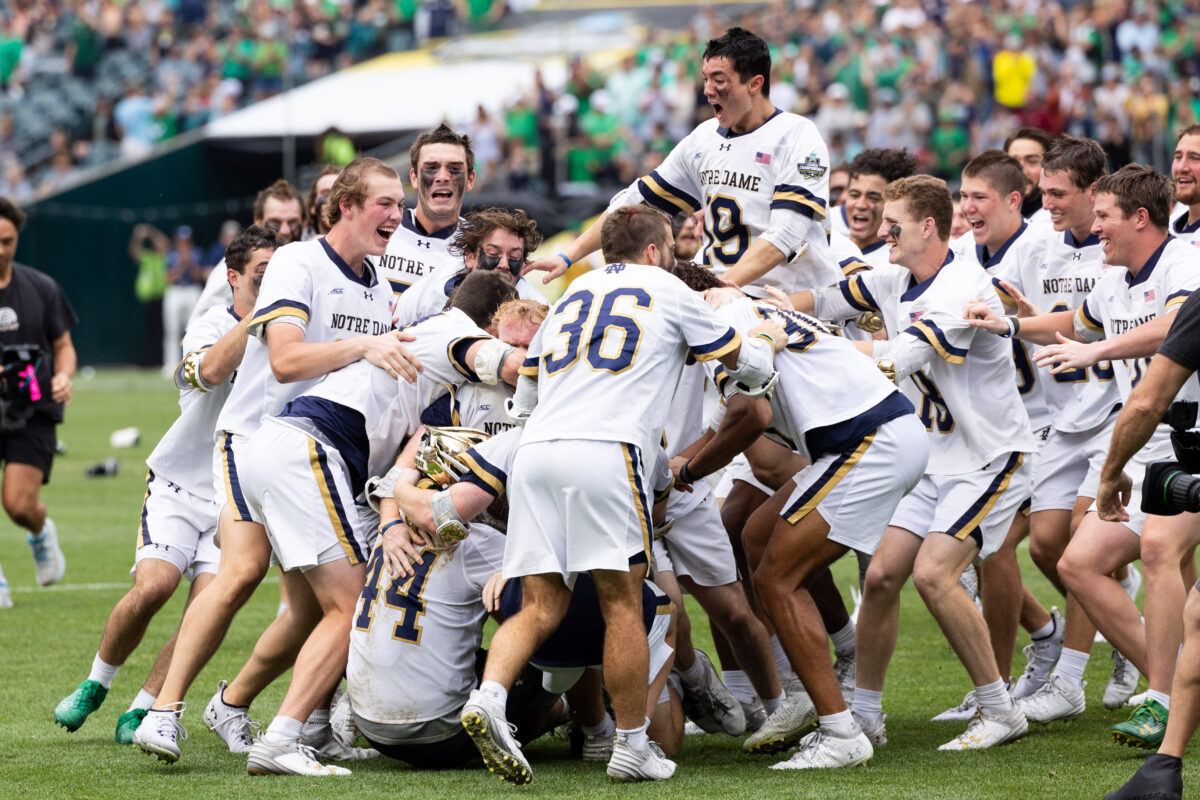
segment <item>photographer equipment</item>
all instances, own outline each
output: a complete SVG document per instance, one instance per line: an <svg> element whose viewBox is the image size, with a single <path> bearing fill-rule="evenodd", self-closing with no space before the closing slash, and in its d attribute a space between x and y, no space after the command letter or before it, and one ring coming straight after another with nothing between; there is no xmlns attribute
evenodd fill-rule
<svg viewBox="0 0 1200 800"><path fill-rule="evenodd" d="M1195 475L1200 472L1200 432L1192 430L1196 425L1198 405L1195 401L1179 401L1171 404L1162 421L1172 427L1171 439L1177 462L1155 462L1148 465L1143 483L1141 508L1144 513L1162 516L1170 516L1185 512L1200 512L1200 479Z"/></svg>
<svg viewBox="0 0 1200 800"><path fill-rule="evenodd" d="M40 348L31 344L5 345L0 352L0 433L13 433L23 429L27 421L34 414L34 404L42 399L42 390L36 376L41 360Z"/></svg>

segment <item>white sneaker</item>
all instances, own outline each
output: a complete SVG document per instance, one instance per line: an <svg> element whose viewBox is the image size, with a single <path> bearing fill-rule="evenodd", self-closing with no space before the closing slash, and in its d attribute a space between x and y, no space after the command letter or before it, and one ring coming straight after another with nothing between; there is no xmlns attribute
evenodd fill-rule
<svg viewBox="0 0 1200 800"><path fill-rule="evenodd" d="M342 767L320 764L314 750L296 740L274 743L268 742L265 736L259 736L254 742L248 755L247 772L252 775L295 775L319 777L351 775L351 771Z"/></svg>
<svg viewBox="0 0 1200 800"><path fill-rule="evenodd" d="M855 688L856 669L855 654L854 649L845 653L839 654L835 653L834 670L843 697L848 707L852 705Z"/></svg>
<svg viewBox="0 0 1200 800"><path fill-rule="evenodd" d="M694 722L689 720L684 725L684 736L706 734L709 733Z"/></svg>
<svg viewBox="0 0 1200 800"><path fill-rule="evenodd" d="M612 756L606 770L610 780L618 782L635 782L651 780L667 780L675 774L676 763L666 757L656 742L650 741L644 750L636 750L630 746L624 737L617 736L614 744Z"/></svg>
<svg viewBox="0 0 1200 800"><path fill-rule="evenodd" d="M335 737L331 728L323 728L321 734L312 739L302 736L300 740L302 744L313 749L320 760L345 761L362 760L380 757L380 752L373 748L363 748L345 745Z"/></svg>
<svg viewBox="0 0 1200 800"><path fill-rule="evenodd" d="M1085 684L1073 687L1055 673L1034 693L1017 701L1018 706L1029 721L1045 724L1057 720L1071 719L1082 715L1086 705L1084 688Z"/></svg>
<svg viewBox="0 0 1200 800"><path fill-rule="evenodd" d="M1135 692L1141 675L1138 669L1115 648L1112 652L1114 662L1112 672L1104 693L1102 701L1105 708L1110 709L1116 709L1125 704Z"/></svg>
<svg viewBox="0 0 1200 800"><path fill-rule="evenodd" d="M873 755L874 751L868 738L861 730L847 738L842 738L819 728L800 740L799 747L790 759L772 765L771 769L782 770L851 767L865 764Z"/></svg>
<svg viewBox="0 0 1200 800"><path fill-rule="evenodd" d="M2 567L0 570L0 608L9 608L13 607L11 589L4 575Z"/></svg>
<svg viewBox="0 0 1200 800"><path fill-rule="evenodd" d="M35 564L35 574L37 582L42 586L49 586L60 580L64 575L66 563L65 558L59 546L56 527L53 521L47 516L43 528L42 535L35 539L32 533L28 536L27 541L31 549Z"/></svg>
<svg viewBox="0 0 1200 800"><path fill-rule="evenodd" d="M1125 707L1136 707L1144 704L1149 699L1148 690L1143 692L1133 695L1127 700L1125 702Z"/></svg>
<svg viewBox="0 0 1200 800"><path fill-rule="evenodd" d="M970 720L979 711L974 689L966 693L962 702L958 705L940 713L933 717L931 721L955 721Z"/></svg>
<svg viewBox="0 0 1200 800"><path fill-rule="evenodd" d="M803 690L798 688L789 692L780 706L768 717L761 727L743 742L743 749L751 753L771 753L783 751L795 744L817 722L817 712L808 694Z"/></svg>
<svg viewBox="0 0 1200 800"><path fill-rule="evenodd" d="M171 705L179 707L173 710L150 710L139 725L133 736L132 744L146 754L157 756L159 760L169 763L175 763L180 757L178 741L188 739L188 733L179 720L186 707L182 701Z"/></svg>
<svg viewBox="0 0 1200 800"><path fill-rule="evenodd" d="M1017 740L1028 732L1028 722L1019 708L1014 707L1010 713L1004 716L993 716L980 710L971 719L966 730L954 739L940 746L938 750L949 751L984 749Z"/></svg>
<svg viewBox="0 0 1200 800"><path fill-rule="evenodd" d="M851 712L854 720L859 726L872 744L877 747L886 745L887 741L885 722L886 720L886 714L881 714L877 721L873 721L852 710Z"/></svg>
<svg viewBox="0 0 1200 800"><path fill-rule="evenodd" d="M1050 610L1056 626L1054 634L1041 640L1033 641L1023 649L1027 663L1024 671L1015 684L1012 693L1014 700L1028 697L1040 689L1046 682L1061 653L1063 646L1063 636L1065 632L1065 623L1056 606Z"/></svg>
<svg viewBox="0 0 1200 800"><path fill-rule="evenodd" d="M615 727L613 732L607 735L585 735L582 750L582 760L592 762L607 762L611 760L614 751L615 735ZM699 730L700 734L705 731Z"/></svg>
<svg viewBox="0 0 1200 800"><path fill-rule="evenodd" d="M695 658L700 664L704 672L701 686L695 690L683 685L682 702L686 715L706 731L712 733L723 732L731 736L741 736L745 731L745 717L740 704L721 680L707 655L703 651L695 649Z"/></svg>
<svg viewBox="0 0 1200 800"><path fill-rule="evenodd" d="M254 732L262 726L250 720L247 708L226 704L223 700L223 692L228 684L222 679L218 685L218 689L204 710L203 721L206 727L221 738L231 753L241 754L248 753L254 744Z"/></svg>
<svg viewBox="0 0 1200 800"><path fill-rule="evenodd" d="M1134 563L1128 564L1128 573L1127 578L1123 581L1119 582L1122 588L1132 600L1136 602L1137 594L1141 587L1143 580L1142 575Z"/></svg>
<svg viewBox="0 0 1200 800"><path fill-rule="evenodd" d="M502 779L515 785L525 785L531 782L532 776L530 767L513 735L514 729L505 717L505 709L476 688L471 694L461 713L461 719L464 728L480 752L484 762L490 771Z"/></svg>

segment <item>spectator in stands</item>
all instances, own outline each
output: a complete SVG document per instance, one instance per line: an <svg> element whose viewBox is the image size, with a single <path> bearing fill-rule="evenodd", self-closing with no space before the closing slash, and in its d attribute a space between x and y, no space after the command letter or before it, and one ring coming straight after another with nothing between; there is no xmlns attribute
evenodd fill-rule
<svg viewBox="0 0 1200 800"><path fill-rule="evenodd" d="M182 357L181 341L189 315L199 298L211 267L201 263L201 255L195 244L191 227L183 224L175 230L172 247L166 256L166 288L163 298L163 374L171 374Z"/></svg>

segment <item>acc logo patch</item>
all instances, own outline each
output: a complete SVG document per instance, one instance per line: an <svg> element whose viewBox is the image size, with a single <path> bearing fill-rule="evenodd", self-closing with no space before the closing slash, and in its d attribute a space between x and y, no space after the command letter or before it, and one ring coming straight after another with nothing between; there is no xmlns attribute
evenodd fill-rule
<svg viewBox="0 0 1200 800"><path fill-rule="evenodd" d="M802 162L797 165L798 171L802 177L814 179L818 179L824 176L827 170L826 166L821 164L819 159L816 153L812 153Z"/></svg>

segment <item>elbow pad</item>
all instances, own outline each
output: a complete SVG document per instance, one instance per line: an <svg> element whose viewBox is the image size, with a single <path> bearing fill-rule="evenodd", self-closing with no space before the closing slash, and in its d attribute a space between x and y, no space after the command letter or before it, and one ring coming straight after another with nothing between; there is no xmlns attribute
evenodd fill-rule
<svg viewBox="0 0 1200 800"><path fill-rule="evenodd" d="M379 505L380 499L391 499L393 496L395 483L403 469L398 463L382 476L372 477L368 479L366 483L365 492L368 505L378 514L380 510Z"/></svg>
<svg viewBox="0 0 1200 800"><path fill-rule="evenodd" d="M510 419L517 425L523 426L528 419L537 404L537 379L522 375L518 380L515 392L513 397L505 400L505 410Z"/></svg>
<svg viewBox="0 0 1200 800"><path fill-rule="evenodd" d="M807 242L826 235L820 223L798 213L784 213L772 214L769 227L758 237L773 245L789 258L803 254L801 247L807 249Z"/></svg>
<svg viewBox="0 0 1200 800"><path fill-rule="evenodd" d="M473 366L475 372L481 382L487 385L496 385L500 380L500 373L506 359L516 348L497 339L493 338L484 341L474 357Z"/></svg>
<svg viewBox="0 0 1200 800"><path fill-rule="evenodd" d="M769 393L777 380L778 376L773 366L774 350L768 343L760 339L743 337L737 358L736 369L726 371L728 376L733 382L733 389L753 397L762 397Z"/></svg>
<svg viewBox="0 0 1200 800"><path fill-rule="evenodd" d="M431 499L431 510L437 536L440 540L448 545L457 543L465 539L468 533L468 524L459 513L453 501L450 490L448 489L434 494Z"/></svg>

